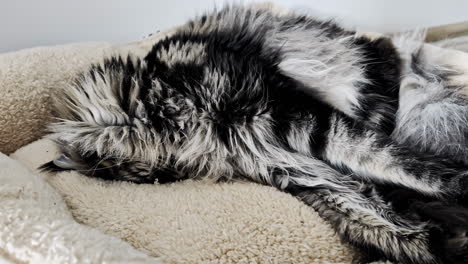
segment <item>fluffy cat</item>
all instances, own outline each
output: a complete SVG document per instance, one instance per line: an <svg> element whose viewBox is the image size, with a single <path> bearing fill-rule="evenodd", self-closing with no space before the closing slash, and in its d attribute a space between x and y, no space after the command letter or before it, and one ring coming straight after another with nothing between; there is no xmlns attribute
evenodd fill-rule
<svg viewBox="0 0 468 264"><path fill-rule="evenodd" d="M276 187L297 197L320 213L344 239L377 258L385 258L401 263L466 263L468 256L467 240L468 212L464 203L468 174L465 146L467 100L456 88L446 84L453 71L442 65L433 65L419 45L398 45L391 39L382 37L373 39L343 29L334 23L294 13L278 13L267 8L231 6L194 19L166 38L158 42L143 59L113 57L83 73L57 100L56 111L58 121L51 126L51 136L60 146L63 154L43 167L53 170L74 169L95 177L141 183L171 182L188 178L210 178L214 180L246 179ZM426 111L431 103L436 105L430 112ZM441 121L440 115L449 116Z"/></svg>

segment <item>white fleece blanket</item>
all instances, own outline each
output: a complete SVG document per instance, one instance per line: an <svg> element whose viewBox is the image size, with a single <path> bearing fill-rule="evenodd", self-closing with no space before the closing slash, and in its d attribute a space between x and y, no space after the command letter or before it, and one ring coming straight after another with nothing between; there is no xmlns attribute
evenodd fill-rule
<svg viewBox="0 0 468 264"><path fill-rule="evenodd" d="M0 153L0 255L6 263L136 263L160 263L157 259L148 256L119 239L104 234L93 228L79 224L75 221L58 191L53 188L41 177L33 173L20 163Z"/></svg>
<svg viewBox="0 0 468 264"><path fill-rule="evenodd" d="M94 253L103 250L99 245L88 254L75 249L86 248L89 239L99 232L72 222L70 211L75 220L125 240L135 247L153 256L160 256L167 263L350 263L353 252L337 238L330 226L321 220L315 212L295 198L272 188L251 183L233 183L217 184L189 181L168 185L140 185L124 182L106 182L86 177L74 172L66 172L55 175L41 174L35 168L56 156L56 147L48 140L39 140L13 153L10 157L21 162L23 167L15 161L4 156L2 162L9 164L22 173L22 178L17 178L15 173L1 173L0 182L6 182L2 194L11 188L22 189L29 193L42 193L44 197L39 208L35 199L30 199L26 196L14 196L15 202L10 203L5 217L13 219L1 233L12 237L18 230L24 239L10 238L16 243L7 249L9 254L21 255L20 250L40 251L43 258L72 253L91 259L97 259ZM62 215L72 229L69 234L54 233L45 223ZM60 248L71 248L63 252L46 250L55 240L62 241L62 235L75 236L75 230L81 235L66 245L58 244ZM24 243L33 234L51 238L40 241L44 248L35 248L36 241ZM32 215L41 215L44 219L31 218L24 221L22 217L9 214L17 210ZM121 261L126 262L135 250L128 250L129 256ZM28 226L40 226L40 230L29 230ZM16 225L26 226L23 231L17 229ZM57 192L61 194L68 208L64 204ZM113 244L109 244L108 249L111 254ZM114 249L122 253L122 246ZM120 263L109 259L106 263Z"/></svg>

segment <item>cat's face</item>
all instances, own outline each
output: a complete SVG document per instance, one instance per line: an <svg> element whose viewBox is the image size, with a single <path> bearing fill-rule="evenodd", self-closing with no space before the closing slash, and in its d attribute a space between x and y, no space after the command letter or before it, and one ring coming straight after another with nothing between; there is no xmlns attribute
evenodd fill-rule
<svg viewBox="0 0 468 264"><path fill-rule="evenodd" d="M145 63L129 58L125 60L115 59L107 62L102 66L96 66L79 78L74 85L63 90L63 93L57 96L56 109L58 119L50 128L52 133L48 136L58 144L60 153L57 158L43 166L44 169L55 170L74 170L90 176L111 180L121 180L142 183L153 183L157 181L168 181L168 171L174 179L180 176L174 169L173 156L167 152L175 153L164 129L153 124L156 120L148 115L152 109L145 109L143 91L145 85L150 85L150 92L158 91L157 82L149 82L141 76L150 75L140 72L145 70ZM151 97L156 100L156 96Z"/></svg>
<svg viewBox="0 0 468 264"><path fill-rule="evenodd" d="M73 170L88 176L109 180L115 180L128 181L138 183L155 183L161 180L166 182L169 176L175 178L175 173L171 171L171 175L167 175L168 169L155 168L147 163L121 158L101 157L94 152L88 153L82 153L79 149L64 142L59 142L60 147L59 156L50 162L43 165L41 168L48 171L62 171Z"/></svg>

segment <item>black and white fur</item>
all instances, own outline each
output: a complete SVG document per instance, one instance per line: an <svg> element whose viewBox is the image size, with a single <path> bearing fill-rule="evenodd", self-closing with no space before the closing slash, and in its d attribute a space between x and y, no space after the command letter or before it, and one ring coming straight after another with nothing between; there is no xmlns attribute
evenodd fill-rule
<svg viewBox="0 0 468 264"><path fill-rule="evenodd" d="M446 142L464 143L467 99L445 84L444 78L451 78L443 65L430 65L420 47L395 46L390 38L371 39L343 29L335 24L292 13L279 14L267 8L233 6L196 18L168 37L158 42L143 59L113 57L83 74L57 101L58 122L52 125L52 138L60 144L63 155L45 166L52 169L74 169L96 177L142 183L168 182L189 178L210 178L214 180L247 179L272 186L295 195L320 213L344 239L372 255L404 263L466 263L468 254L467 239L459 232L467 230L467 211L462 207L467 184L468 167L455 161L466 161L464 146L449 147ZM434 123L443 110L456 114L440 123ZM415 102L403 94L417 91L426 95ZM434 113L426 114L424 107L436 100ZM447 131L453 122L459 134ZM403 194L410 198L399 202ZM400 94L400 85L405 92Z"/></svg>

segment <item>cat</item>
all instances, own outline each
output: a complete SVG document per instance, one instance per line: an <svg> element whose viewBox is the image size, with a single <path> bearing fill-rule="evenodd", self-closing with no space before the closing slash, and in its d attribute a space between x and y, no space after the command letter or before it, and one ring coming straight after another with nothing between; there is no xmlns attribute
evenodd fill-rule
<svg viewBox="0 0 468 264"><path fill-rule="evenodd" d="M395 39L384 37L370 38L345 29L331 21L323 21L293 12L278 12L270 8L232 5L196 18L155 44L145 58L113 56L84 73L57 98L55 110L57 121L50 126L50 136L60 147L61 155L41 168L51 170L77 170L89 176L140 183L165 183L191 178L207 178L215 181L244 179L272 186L296 196L314 209L331 224L342 238L377 259L386 259L401 263L465 263L468 259L468 239L465 235L468 225L468 212L465 201L468 173L463 145L467 125L464 118L459 118L450 129L451 122L466 112L467 99L459 91L464 87L452 87L448 83L457 70L433 63L421 44L399 45ZM428 115L421 109L436 104L434 113ZM439 125L435 125L442 115L454 117ZM456 135L444 137L437 134L458 130Z"/></svg>

